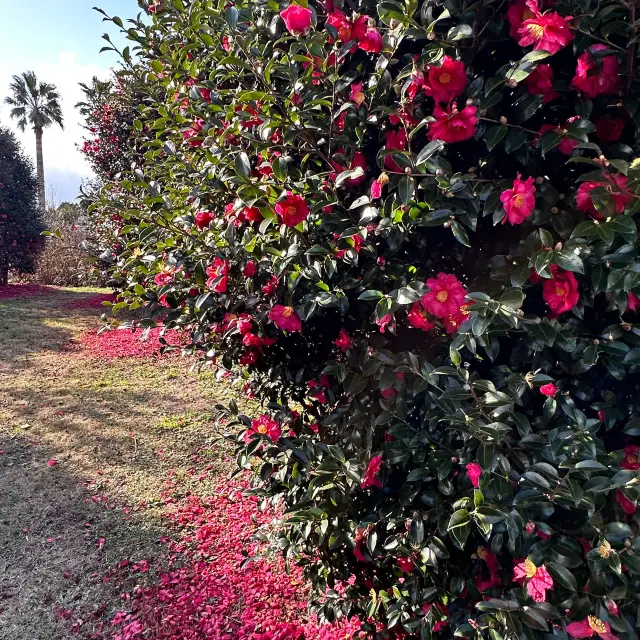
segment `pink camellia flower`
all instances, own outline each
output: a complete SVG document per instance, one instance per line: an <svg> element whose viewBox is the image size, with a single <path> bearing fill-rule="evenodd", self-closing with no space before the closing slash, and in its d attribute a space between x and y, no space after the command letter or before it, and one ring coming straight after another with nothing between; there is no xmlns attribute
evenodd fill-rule
<svg viewBox="0 0 640 640"><path fill-rule="evenodd" d="M202 230L208 227L215 218L215 213L208 211L197 211L195 218L195 224L198 229Z"/></svg>
<svg viewBox="0 0 640 640"><path fill-rule="evenodd" d="M261 287L261 290L264 295L268 297L272 297L277 291L279 284L279 280L274 274L266 284Z"/></svg>
<svg viewBox="0 0 640 640"><path fill-rule="evenodd" d="M468 319L470 312L468 308L470 304L465 304L460 307L458 311L442 319L444 325L447 333L451 334L458 330L459 327Z"/></svg>
<svg viewBox="0 0 640 640"><path fill-rule="evenodd" d="M629 311L634 312L640 307L640 297L633 292L629 292L627 299L627 307Z"/></svg>
<svg viewBox="0 0 640 640"><path fill-rule="evenodd" d="M226 52L230 51L232 47L230 38L227 36L223 36L222 41L222 47Z"/></svg>
<svg viewBox="0 0 640 640"><path fill-rule="evenodd" d="M277 441L280 437L282 433L282 430L278 422L265 413L251 422L251 431L268 437L273 441Z"/></svg>
<svg viewBox="0 0 640 640"><path fill-rule="evenodd" d="M305 35L310 31L313 13L310 9L296 5L290 5L279 14L282 18L288 31L294 36Z"/></svg>
<svg viewBox="0 0 640 640"><path fill-rule="evenodd" d="M553 580L544 566L537 567L529 558L518 564L514 568L514 582L521 584L526 583L527 591L531 598L536 602L546 602L546 590L552 589L554 585Z"/></svg>
<svg viewBox="0 0 640 640"><path fill-rule="evenodd" d="M405 150L407 146L407 135L403 127L402 129L389 131L386 134L385 145L385 149L390 149ZM384 167L390 171L402 172L402 168L396 163L390 155L385 155Z"/></svg>
<svg viewBox="0 0 640 640"><path fill-rule="evenodd" d="M379 327L380 333L384 333L387 326L393 319L393 316L390 314L388 314L381 318L376 318L375 322Z"/></svg>
<svg viewBox="0 0 640 640"><path fill-rule="evenodd" d="M441 273L437 274L436 278L431 278L426 281L426 285L431 289L421 298L421 305L430 313L439 318L444 318L458 313L465 300L466 291L461 282L452 274Z"/></svg>
<svg viewBox="0 0 640 640"><path fill-rule="evenodd" d="M535 207L535 195L534 178L530 177L523 181L518 173L511 189L506 190L501 193L500 198L507 215L503 219L503 225L507 220L513 225L520 224L531 215Z"/></svg>
<svg viewBox="0 0 640 640"><path fill-rule="evenodd" d="M340 330L338 337L335 342L335 346L345 352L352 346L353 342L352 340L344 328Z"/></svg>
<svg viewBox="0 0 640 640"><path fill-rule="evenodd" d="M573 122L581 118L577 115L569 118L563 126L556 126L549 124L543 125L540 129L535 144L538 145L541 136L550 131L554 131L559 134L565 136L557 146L557 149L562 153L569 156L579 143L577 141L567 137L567 127Z"/></svg>
<svg viewBox="0 0 640 640"><path fill-rule="evenodd" d="M262 337L252 333L248 333L243 336L242 344L248 347L261 349L266 346L270 346L277 341L273 338L268 338Z"/></svg>
<svg viewBox="0 0 640 640"><path fill-rule="evenodd" d="M410 572L414 570L416 566L413 560L409 557L404 556L400 556L396 558L397 564L402 572L406 573Z"/></svg>
<svg viewBox="0 0 640 640"><path fill-rule="evenodd" d="M358 41L358 47L364 51L371 53L380 53L383 48L383 41L382 36L376 28L371 26L366 28L364 35Z"/></svg>
<svg viewBox="0 0 640 640"><path fill-rule="evenodd" d="M609 623L605 622L594 616L591 615L581 621L573 622L566 626L566 630L569 635L574 638L588 638L597 635L604 640L618 640L617 636L611 633Z"/></svg>
<svg viewBox="0 0 640 640"><path fill-rule="evenodd" d="M470 480L473 487L478 489L479 485L479 480L482 474L482 467L477 462L467 463L466 467L467 474Z"/></svg>
<svg viewBox="0 0 640 640"><path fill-rule="evenodd" d="M306 220L309 214L309 208L305 199L301 196L287 191L284 198L278 201L275 207L275 211L281 219L282 223L290 227L294 227L302 221Z"/></svg>
<svg viewBox="0 0 640 640"><path fill-rule="evenodd" d="M523 21L535 17L535 13L528 7L526 0L515 0L510 3L507 13L507 19L510 24L509 36L517 41L520 37L518 31L522 25Z"/></svg>
<svg viewBox="0 0 640 640"><path fill-rule="evenodd" d="M610 614L617 616L619 616L619 609L617 604L613 601L614 600L609 599L605 600L605 605Z"/></svg>
<svg viewBox="0 0 640 640"><path fill-rule="evenodd" d="M211 265L205 270L208 277L207 286L217 293L225 293L227 289L228 279L227 275L229 268L229 264L226 260L216 257Z"/></svg>
<svg viewBox="0 0 640 640"><path fill-rule="evenodd" d="M410 326L424 331L428 331L434 328L435 324L430 321L425 311L420 303L414 303L411 308L411 309L407 315L407 321Z"/></svg>
<svg viewBox="0 0 640 640"><path fill-rule="evenodd" d="M249 260L244 267L242 271L243 275L248 278L252 278L255 275L256 271L256 265L255 261L251 260Z"/></svg>
<svg viewBox="0 0 640 640"><path fill-rule="evenodd" d="M453 143L468 140L474 136L478 119L476 116L477 107L473 106L466 106L462 111L458 111L455 102L445 110L437 103L433 113L436 121L429 124L427 135L429 140L440 140L447 143Z"/></svg>
<svg viewBox="0 0 640 640"><path fill-rule="evenodd" d="M406 93L410 100L414 100L417 95L419 91L425 87L425 75L423 71L419 69L414 69L410 77L409 83L406 89Z"/></svg>
<svg viewBox="0 0 640 640"><path fill-rule="evenodd" d="M545 396L550 397L554 397L557 393L557 387L552 382L547 384L543 385L539 388L540 393Z"/></svg>
<svg viewBox="0 0 640 640"><path fill-rule="evenodd" d="M427 94L432 96L436 102L449 102L464 92L467 84L467 76L464 62L455 60L446 54L440 66L431 66L429 69L424 89Z"/></svg>
<svg viewBox="0 0 640 640"><path fill-rule="evenodd" d="M159 286L164 286L173 282L174 278L174 269L170 268L166 268L161 272L157 274L154 278L154 283Z"/></svg>
<svg viewBox="0 0 640 640"><path fill-rule="evenodd" d="M607 50L607 46L603 44L596 44L591 46L582 54L578 58L576 74L572 80L571 85L580 91L585 97L592 99L600 95L610 95L619 93L622 89L622 79L620 75L620 67L618 59L615 54L608 55L597 60L592 54L598 51Z"/></svg>
<svg viewBox="0 0 640 640"><path fill-rule="evenodd" d="M48 460L47 464L49 467L53 467L57 465L57 460L53 459L49 459L51 460Z"/></svg>
<svg viewBox="0 0 640 640"><path fill-rule="evenodd" d="M610 177L615 184L603 182L586 181L581 183L576 194L576 208L588 214L592 217L599 220L605 219L605 216L597 210L594 204L591 193L595 189L604 189L613 201L616 214L622 214L627 206L633 199L633 195L625 192L627 188L627 178L621 174L616 174Z"/></svg>
<svg viewBox="0 0 640 640"><path fill-rule="evenodd" d="M556 265L551 265L550 269L553 277L544 281L543 286L543 298L550 308L554 316L564 313L575 307L579 299L578 283L572 272L568 271L562 270Z"/></svg>
<svg viewBox="0 0 640 640"><path fill-rule="evenodd" d="M608 142L618 142L625 126L625 121L619 118L606 115L599 118L594 119L593 123L596 127L596 135L601 141Z"/></svg>
<svg viewBox="0 0 640 640"><path fill-rule="evenodd" d="M350 90L350 94L349 99L353 102L359 107L364 101L366 96L363 91L363 82L351 84Z"/></svg>
<svg viewBox="0 0 640 640"><path fill-rule="evenodd" d="M302 329L301 320L292 307L277 304L273 306L269 313L269 318L282 330L290 332L300 332Z"/></svg>
<svg viewBox="0 0 640 640"><path fill-rule="evenodd" d="M554 76L552 67L548 64L539 64L529 76L524 81L529 94L538 95L543 95L543 103L547 103L557 99L560 95L553 87L553 82Z"/></svg>
<svg viewBox="0 0 640 640"><path fill-rule="evenodd" d="M238 331L241 335L245 335L251 331L253 323L251 319L248 315L238 319L235 325Z"/></svg>
<svg viewBox="0 0 640 640"><path fill-rule="evenodd" d="M624 448L624 457L619 466L623 469L632 470L636 470L640 469L640 446L635 445L631 445Z"/></svg>
<svg viewBox="0 0 640 640"><path fill-rule="evenodd" d="M373 486L380 488L383 486L378 476L382 466L382 455L376 455L371 458L369 462L363 478L361 482L361 488L367 488Z"/></svg>
<svg viewBox="0 0 640 640"><path fill-rule="evenodd" d="M570 43L574 37L569 27L569 17L563 17L554 12L543 14L539 13L537 0L527 0L526 6L534 13L533 17L524 20L518 31L519 39L518 44L523 47L533 45L535 50L543 50L555 54Z"/></svg>
<svg viewBox="0 0 640 640"><path fill-rule="evenodd" d="M621 490L617 490L615 498L617 502L623 510L625 514L629 515L633 515L636 511L636 507L635 503L630 500Z"/></svg>

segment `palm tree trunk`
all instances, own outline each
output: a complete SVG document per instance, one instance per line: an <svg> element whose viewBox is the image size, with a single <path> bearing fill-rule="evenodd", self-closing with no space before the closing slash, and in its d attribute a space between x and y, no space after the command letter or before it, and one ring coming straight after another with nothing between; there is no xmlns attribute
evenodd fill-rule
<svg viewBox="0 0 640 640"><path fill-rule="evenodd" d="M43 153L43 129L39 127L35 127L36 143L36 159L37 167L38 189L38 197L40 209L44 214L46 205L45 198L45 183L44 176Z"/></svg>

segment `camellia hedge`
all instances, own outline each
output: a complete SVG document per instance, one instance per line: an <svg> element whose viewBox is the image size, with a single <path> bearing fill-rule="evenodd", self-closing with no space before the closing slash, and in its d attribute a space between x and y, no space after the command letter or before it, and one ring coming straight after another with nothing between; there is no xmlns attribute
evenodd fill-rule
<svg viewBox="0 0 640 640"><path fill-rule="evenodd" d="M637 8L621 0L545 2L395 0L283 4L253 0L161 0L146 6L147 16L123 25L133 46L122 53L149 99L141 101L133 128L144 158L118 177L92 209L95 216L123 218L114 278L125 282L121 306L146 307L150 316L191 334L192 350L243 376L252 392L265 401L263 416L243 416L232 403L239 466L256 470L254 493L284 508L272 539L289 561L300 563L319 594L312 607L325 618L357 614L376 638L484 637L489 638L635 638L640 612L640 539L638 533L640 402L640 263L635 216L640 209Z"/></svg>

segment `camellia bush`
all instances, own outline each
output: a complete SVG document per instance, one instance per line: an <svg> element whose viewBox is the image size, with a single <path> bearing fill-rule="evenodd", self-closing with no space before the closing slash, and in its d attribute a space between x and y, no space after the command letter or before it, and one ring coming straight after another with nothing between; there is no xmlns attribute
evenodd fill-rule
<svg viewBox="0 0 640 640"><path fill-rule="evenodd" d="M357 615L372 638L635 638L640 612L640 546L638 513L640 454L640 261L635 217L640 209L638 21L635 4L620 0L444 2L396 0L282 4L252 0L162 0L146 5L146 16L126 22L110 17L131 39L140 86L148 88L133 124L142 156L91 205L94 216L123 218L118 238L123 244L111 274L124 284L120 306L147 308L146 327L157 319L192 336L189 351L236 373L265 405L262 416L245 416L228 407L239 467L256 472L252 492L283 512L272 540L290 562L301 564L317 595L312 608L324 619Z"/></svg>

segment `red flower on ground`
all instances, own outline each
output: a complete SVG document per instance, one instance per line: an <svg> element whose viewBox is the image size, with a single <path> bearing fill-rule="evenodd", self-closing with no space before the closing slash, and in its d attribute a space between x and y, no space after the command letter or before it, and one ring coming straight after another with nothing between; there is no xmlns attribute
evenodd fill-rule
<svg viewBox="0 0 640 640"><path fill-rule="evenodd" d="M529 558L518 564L514 568L514 581L521 584L526 583L527 591L531 598L536 602L546 602L546 590L552 589L554 585L553 580L544 566L537 567Z"/></svg>
<svg viewBox="0 0 640 640"><path fill-rule="evenodd" d="M440 66L431 66L429 69L426 83L424 89L427 94L432 96L436 102L449 102L464 92L467 84L467 76L464 62L455 60L449 56L445 55Z"/></svg>
<svg viewBox="0 0 640 640"><path fill-rule="evenodd" d="M479 487L479 480L482 474L482 467L477 462L473 462L467 464L465 468L472 485L475 489Z"/></svg>
<svg viewBox="0 0 640 640"><path fill-rule="evenodd" d="M622 214L627 206L633 199L633 195L624 192L627 188L627 178L621 174L616 174L610 177L615 184L604 182L585 181L581 183L576 194L576 209L584 212L596 219L601 220L606 218L596 207L593 200L592 191L595 189L604 189L606 193L613 201L616 214Z"/></svg>
<svg viewBox="0 0 640 640"><path fill-rule="evenodd" d="M229 268L229 264L226 260L216 257L211 265L207 267L206 272L208 279L206 283L207 287L211 288L215 293L225 293L227 289L228 279L227 275Z"/></svg>
<svg viewBox="0 0 640 640"><path fill-rule="evenodd" d="M311 27L312 17L313 13L310 9L296 5L290 5L279 13L282 18L288 31L294 36L305 35L308 33Z"/></svg>
<svg viewBox="0 0 640 640"><path fill-rule="evenodd" d="M382 466L382 455L376 455L371 458L369 462L361 483L361 488L367 488L372 486L380 488L383 486L378 476Z"/></svg>
<svg viewBox="0 0 640 640"><path fill-rule="evenodd" d="M593 123L596 127L596 135L601 141L608 142L617 142L620 138L626 122L623 119L606 115L599 118L594 119Z"/></svg>
<svg viewBox="0 0 640 640"><path fill-rule="evenodd" d="M535 207L535 195L534 178L530 177L523 181L518 173L511 189L507 189L501 193L500 198L506 212L506 216L502 221L503 225L507 220L513 225L520 224L531 215Z"/></svg>
<svg viewBox="0 0 640 640"><path fill-rule="evenodd" d="M617 490L615 498L625 514L629 515L633 515L636 511L636 507L635 503L630 500L621 490Z"/></svg>
<svg viewBox="0 0 640 640"><path fill-rule="evenodd" d="M569 17L563 17L554 12L543 14L539 13L537 0L528 0L527 6L535 15L523 21L518 31L519 38L518 44L523 47L533 45L535 50L543 50L555 54L570 43L574 37L569 27Z"/></svg>
<svg viewBox="0 0 640 640"><path fill-rule="evenodd" d="M457 314L464 303L466 292L461 282L452 274L441 273L434 278L427 279L426 284L430 290L421 299L422 306L433 315L439 318L443 318Z"/></svg>
<svg viewBox="0 0 640 640"><path fill-rule="evenodd" d="M604 640L618 640L617 636L611 633L609 623L605 622L594 616L590 616L581 621L573 622L567 625L566 630L569 635L574 638L586 638L597 635Z"/></svg>
<svg viewBox="0 0 640 640"><path fill-rule="evenodd" d="M335 346L345 352L352 346L353 342L348 334L345 329L341 329L338 337L335 342Z"/></svg>
<svg viewBox="0 0 640 640"><path fill-rule="evenodd" d="M251 422L251 431L268 437L273 441L277 441L280 437L282 433L282 430L278 422L272 418L268 414L264 414Z"/></svg>
<svg viewBox="0 0 640 640"><path fill-rule="evenodd" d="M197 211L195 218L195 224L198 229L202 230L208 227L215 218L215 214L210 211Z"/></svg>
<svg viewBox="0 0 640 640"><path fill-rule="evenodd" d="M290 227L294 227L301 222L307 219L309 212L309 208L305 199L301 196L287 191L284 198L278 201L275 206L275 211L281 219L282 223Z"/></svg>
<svg viewBox="0 0 640 640"><path fill-rule="evenodd" d="M624 448L624 457L620 465L621 469L635 470L633 471L640 469L640 446L635 445L631 445Z"/></svg>
<svg viewBox="0 0 640 640"><path fill-rule="evenodd" d="M572 272L563 270L556 265L551 265L550 269L553 277L544 281L543 286L543 297L545 301L551 309L553 315L556 316L566 312L575 307L579 299L578 283Z"/></svg>
<svg viewBox="0 0 640 640"><path fill-rule="evenodd" d="M429 124L427 135L429 140L440 140L447 143L453 143L468 140L474 136L478 119L475 114L478 109L474 106L466 106L462 111L458 111L455 102L445 110L437 103L433 113L436 121Z"/></svg>
<svg viewBox="0 0 640 640"><path fill-rule="evenodd" d="M545 396L550 397L554 397L557 393L557 387L552 382L547 384L543 385L539 388L540 393Z"/></svg>
<svg viewBox="0 0 640 640"><path fill-rule="evenodd" d="M585 97L592 99L600 95L610 95L618 93L622 90L622 79L620 75L620 67L618 59L613 53L602 58L595 58L593 53L609 49L605 44L596 44L591 46L582 54L578 57L576 73L570 85L581 91Z"/></svg>
<svg viewBox="0 0 640 640"><path fill-rule="evenodd" d="M533 95L543 95L543 103L547 103L557 99L560 95L553 87L553 82L554 76L552 67L548 64L539 64L529 76L524 81L529 93Z"/></svg>
<svg viewBox="0 0 640 640"><path fill-rule="evenodd" d="M434 328L435 324L431 321L429 319L425 311L420 303L414 303L407 315L407 321L410 326L424 331L428 331Z"/></svg>
<svg viewBox="0 0 640 640"><path fill-rule="evenodd" d="M275 323L277 327L284 331L293 332L300 332L302 329L301 321L299 317L296 313L293 307L276 304L272 308L269 313L269 319Z"/></svg>

